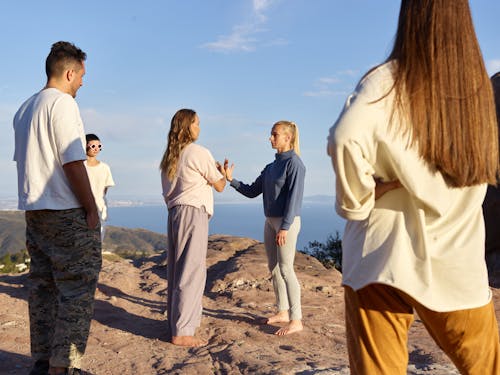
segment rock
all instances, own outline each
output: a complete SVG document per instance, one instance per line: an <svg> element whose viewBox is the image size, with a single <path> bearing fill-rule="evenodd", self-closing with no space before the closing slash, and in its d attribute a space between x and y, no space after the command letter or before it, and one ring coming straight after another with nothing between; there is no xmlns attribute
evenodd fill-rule
<svg viewBox="0 0 500 375"><path fill-rule="evenodd" d="M331 293L333 290L333 288L329 286L317 286L316 289L316 291L324 293Z"/></svg>

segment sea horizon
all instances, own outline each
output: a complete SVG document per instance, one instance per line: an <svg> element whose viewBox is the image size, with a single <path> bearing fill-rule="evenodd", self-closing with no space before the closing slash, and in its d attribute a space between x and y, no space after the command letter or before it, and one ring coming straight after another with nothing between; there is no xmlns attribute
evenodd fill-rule
<svg viewBox="0 0 500 375"><path fill-rule="evenodd" d="M252 238L259 241L263 241L263 230L265 219L263 211L262 202L244 203L216 202L214 208L214 214L209 222L209 234L220 234ZM313 241L325 242L330 235L334 236L337 232L342 235L346 221L339 217L335 212L333 205L327 205L317 202L305 202L302 207L301 218L301 229L297 242L297 250L303 250ZM167 206L162 205L122 206L109 206L107 225L129 228L140 228L159 233L166 234L168 213Z"/></svg>
<svg viewBox="0 0 500 375"><path fill-rule="evenodd" d="M241 201L229 200L216 200L214 206L214 214L209 222L209 234L220 234L252 238L259 241L263 241L263 230L265 218L261 200L245 200ZM166 235L168 211L164 202L156 197L137 199L122 197L108 200L108 218L106 225L135 229L141 228ZM296 246L298 250L303 250L313 241L325 242L330 235L334 236L338 232L342 236L346 221L336 214L334 208L334 196L317 195L304 197L301 215L301 229ZM11 198L0 198L0 210L17 211L17 199Z"/></svg>

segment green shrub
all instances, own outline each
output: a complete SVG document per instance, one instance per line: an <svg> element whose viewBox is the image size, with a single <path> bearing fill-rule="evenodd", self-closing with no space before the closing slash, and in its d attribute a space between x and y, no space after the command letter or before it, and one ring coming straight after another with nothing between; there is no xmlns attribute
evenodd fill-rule
<svg viewBox="0 0 500 375"><path fill-rule="evenodd" d="M0 268L0 273L9 273L24 272L19 270L16 266L16 264L25 264L29 269L29 255L25 249L17 253L13 254L8 253L3 255L0 259L0 263L3 267Z"/></svg>
<svg viewBox="0 0 500 375"><path fill-rule="evenodd" d="M326 268L330 268L335 267L338 271L342 272L342 247L341 240L338 230L335 235L336 236L330 235L328 236L326 242L324 243L317 241L310 241L302 252L310 255L314 257L320 261Z"/></svg>
<svg viewBox="0 0 500 375"><path fill-rule="evenodd" d="M103 253L102 255L103 259L105 259L109 261L116 262L118 262L124 259L119 255L114 253Z"/></svg>

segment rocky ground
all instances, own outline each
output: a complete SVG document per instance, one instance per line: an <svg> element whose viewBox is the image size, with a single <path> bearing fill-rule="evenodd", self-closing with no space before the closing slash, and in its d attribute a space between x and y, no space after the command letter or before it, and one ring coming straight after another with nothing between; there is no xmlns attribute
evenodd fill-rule
<svg viewBox="0 0 500 375"><path fill-rule="evenodd" d="M164 312L166 304L166 268L161 255L151 257L136 265L123 260L104 260L96 298L95 313L83 366L85 370L94 375L205 374L349 374L343 315L343 290L340 286L341 275L334 269L327 270L314 258L297 252L296 269L302 288L302 300L305 330L289 336L279 337L272 334L278 326L256 325L255 318L274 313L274 296L267 268L263 244L252 239L215 235L210 237L207 265L208 279L203 303L205 312L199 334L210 342L205 348L184 348L174 346L167 341L167 327ZM31 365L29 350L29 332L27 310L26 274L0 276L0 374L27 374ZM408 374L458 374L455 368L431 340L417 317L410 334ZM500 292L494 289L498 317L500 320Z"/></svg>

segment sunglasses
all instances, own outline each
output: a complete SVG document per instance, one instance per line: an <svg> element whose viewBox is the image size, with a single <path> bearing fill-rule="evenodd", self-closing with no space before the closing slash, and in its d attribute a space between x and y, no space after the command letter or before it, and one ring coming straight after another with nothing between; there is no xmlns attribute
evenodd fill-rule
<svg viewBox="0 0 500 375"><path fill-rule="evenodd" d="M99 148L97 149L101 150L102 148L102 144L96 145L97 144L93 144L89 146L86 147L93 149Z"/></svg>

